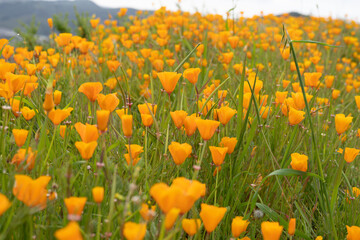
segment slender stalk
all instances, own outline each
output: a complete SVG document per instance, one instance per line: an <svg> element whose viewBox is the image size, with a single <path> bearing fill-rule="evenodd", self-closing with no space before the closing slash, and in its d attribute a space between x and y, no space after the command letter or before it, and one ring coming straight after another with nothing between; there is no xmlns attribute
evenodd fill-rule
<svg viewBox="0 0 360 240"><path fill-rule="evenodd" d="M98 204L98 214L97 229L96 236L96 240L100 240L101 226L101 206L102 205Z"/></svg>
<svg viewBox="0 0 360 240"><path fill-rule="evenodd" d="M203 157L207 143L207 142L205 139L204 141L201 153L200 152L200 157L198 161L197 160L197 164L201 169L201 165L203 158ZM193 180L196 179L198 174L199 170L194 170L193 179Z"/></svg>

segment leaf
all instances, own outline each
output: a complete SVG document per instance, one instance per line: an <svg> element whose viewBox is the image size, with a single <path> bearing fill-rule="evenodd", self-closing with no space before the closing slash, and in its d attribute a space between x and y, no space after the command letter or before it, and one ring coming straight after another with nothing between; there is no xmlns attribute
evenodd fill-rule
<svg viewBox="0 0 360 240"><path fill-rule="evenodd" d="M274 171L267 176L265 177L267 178L271 176L305 176L318 178L318 179L322 180L320 176L314 173L309 172L305 172L291 169L279 169Z"/></svg>
<svg viewBox="0 0 360 240"><path fill-rule="evenodd" d="M307 43L316 44L324 46L332 47L336 47L337 48L342 46L331 45L326 43L310 40L291 40L291 42L296 43Z"/></svg>
<svg viewBox="0 0 360 240"><path fill-rule="evenodd" d="M201 43L198 43L190 52L182 61L176 68L174 71L175 72L177 72L188 59L189 57L190 59L191 54L196 50Z"/></svg>

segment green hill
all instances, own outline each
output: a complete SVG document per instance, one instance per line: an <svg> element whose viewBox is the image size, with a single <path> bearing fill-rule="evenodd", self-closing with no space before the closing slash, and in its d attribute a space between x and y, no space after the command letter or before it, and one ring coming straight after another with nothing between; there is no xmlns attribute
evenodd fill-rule
<svg viewBox="0 0 360 240"><path fill-rule="evenodd" d="M0 37L8 37L10 30L21 26L19 22L30 23L34 15L38 23L40 23L38 34L47 36L50 32L47 22L47 19L51 17L55 14L68 14L69 21L69 25L72 29L75 26L71 23L76 19L74 8L75 6L79 13L88 13L90 17L93 13L102 20L107 19L109 14L115 17L119 9L107 8L103 8L88 0L63 1L8 1L0 0ZM137 10L135 9L128 9L128 15L134 15Z"/></svg>

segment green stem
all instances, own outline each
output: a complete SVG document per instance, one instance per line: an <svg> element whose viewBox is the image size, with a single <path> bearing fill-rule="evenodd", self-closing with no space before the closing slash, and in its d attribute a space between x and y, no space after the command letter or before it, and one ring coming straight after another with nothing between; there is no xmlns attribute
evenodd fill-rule
<svg viewBox="0 0 360 240"><path fill-rule="evenodd" d="M55 140L56 133L57 129L58 126L56 124L53 135L48 151L46 156L43 162L42 167L40 173L41 176L46 166L48 159L49 158L52 147Z"/></svg>
<svg viewBox="0 0 360 240"><path fill-rule="evenodd" d="M338 189L341 183L341 179L342 173L345 163L345 161L343 157L340 160L340 164L337 169L335 177L335 179L332 192L331 203L331 210L333 214L335 210L335 206L337 198L338 193Z"/></svg>
<svg viewBox="0 0 360 240"><path fill-rule="evenodd" d="M98 214L97 229L96 236L96 240L100 240L101 226L101 206L102 205L98 204Z"/></svg>
<svg viewBox="0 0 360 240"><path fill-rule="evenodd" d="M219 170L217 166L217 168L216 171L217 169L216 176L216 184L215 191L214 204L216 207L217 201L217 196L218 184L218 180Z"/></svg>
<svg viewBox="0 0 360 240"><path fill-rule="evenodd" d="M203 145L199 160L198 159L197 164L200 168L201 166L201 162L202 164L203 157L205 150L207 142L205 139ZM193 180L196 179L199 172L199 170L194 170L193 179Z"/></svg>

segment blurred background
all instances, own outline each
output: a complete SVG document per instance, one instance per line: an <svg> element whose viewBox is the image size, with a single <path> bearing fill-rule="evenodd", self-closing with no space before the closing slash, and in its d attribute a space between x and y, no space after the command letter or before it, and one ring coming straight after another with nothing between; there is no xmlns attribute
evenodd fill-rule
<svg viewBox="0 0 360 240"><path fill-rule="evenodd" d="M250 0L142 0L52 0L48 1L32 0L0 0L0 38L6 38L14 36L18 33L25 34L35 34L41 39L46 39L51 32L47 24L47 18L53 18L57 32L73 31L74 27L85 23L86 19L90 19L94 14L102 20L108 19L108 13L115 17L120 8L128 8L127 15L135 15L137 10L148 10L150 15L153 10L159 9L162 6L174 11L179 10L193 12L197 11L203 14L209 13L225 15L232 8L231 17L238 17L242 11L245 17L262 14L273 14L277 15L285 13L290 13L295 16L299 14L304 15L309 15L317 17L329 17L359 21L358 17L360 6L360 0Z"/></svg>

